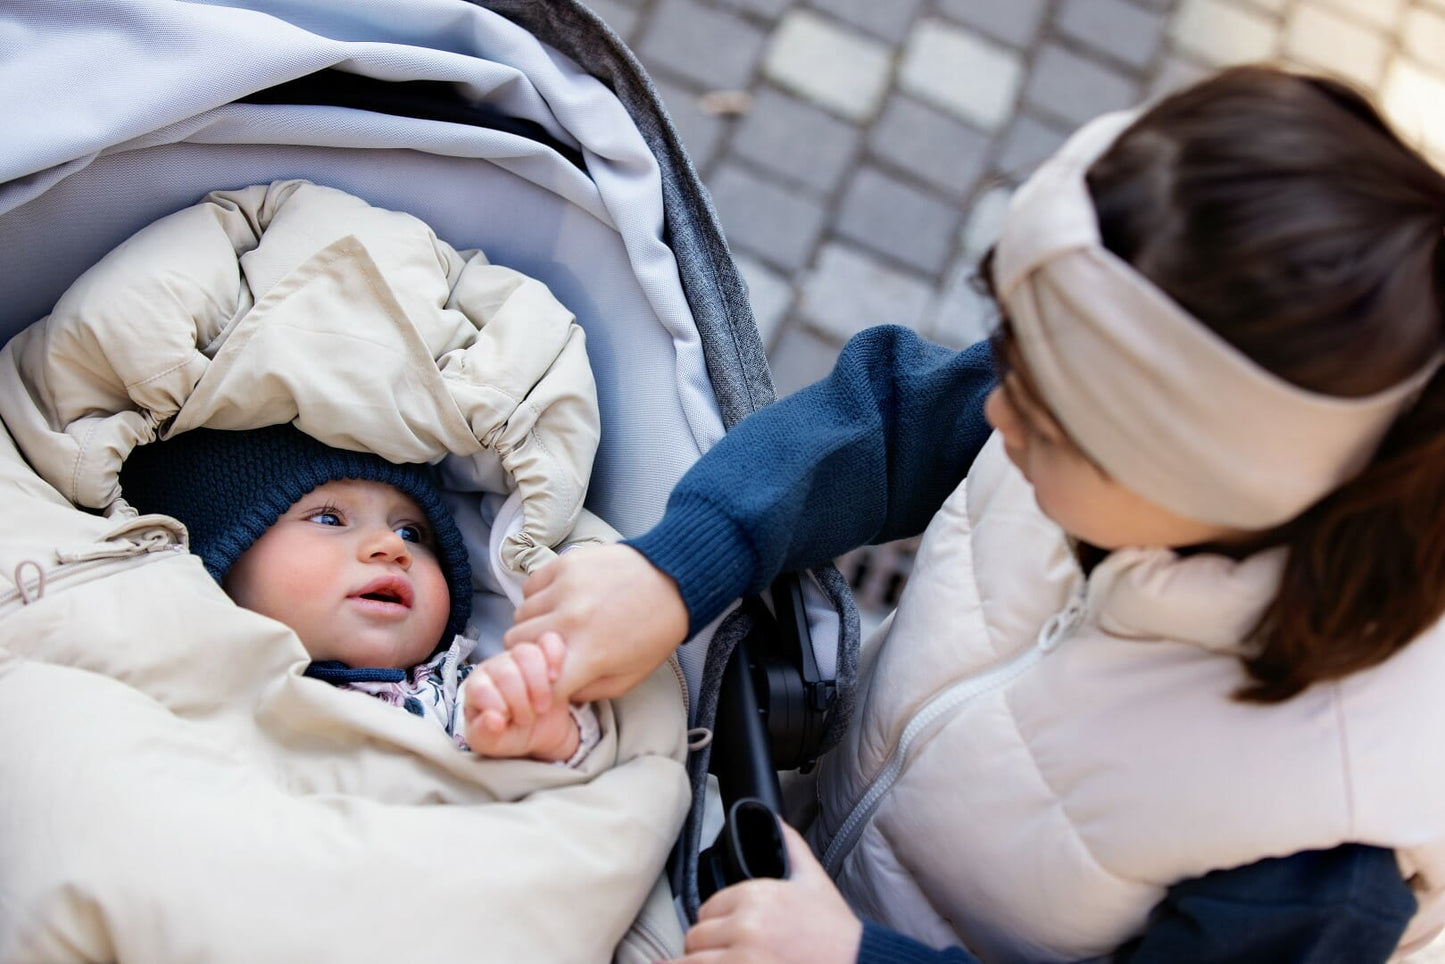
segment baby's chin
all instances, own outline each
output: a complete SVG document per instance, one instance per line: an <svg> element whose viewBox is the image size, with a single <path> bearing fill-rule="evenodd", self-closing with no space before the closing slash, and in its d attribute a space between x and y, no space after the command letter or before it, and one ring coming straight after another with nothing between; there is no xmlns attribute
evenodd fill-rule
<svg viewBox="0 0 1445 964"><path fill-rule="evenodd" d="M302 642L314 662L337 661L354 668L408 669L426 661L437 650L437 643L426 644L411 640L359 640L353 639L343 643L332 640L321 642L314 646Z"/></svg>

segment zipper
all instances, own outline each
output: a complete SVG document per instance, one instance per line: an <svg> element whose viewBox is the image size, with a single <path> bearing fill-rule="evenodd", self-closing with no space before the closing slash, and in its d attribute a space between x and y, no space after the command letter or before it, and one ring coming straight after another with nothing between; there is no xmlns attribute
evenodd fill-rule
<svg viewBox="0 0 1445 964"><path fill-rule="evenodd" d="M33 560L23 560L16 567L14 574L15 587L0 594L0 617L17 606L39 601L51 588L75 586L161 557L186 552L185 533L172 519L153 516L144 516L128 521L94 544L71 550L54 550L55 565L48 568ZM33 580L25 578L30 571L34 573Z"/></svg>
<svg viewBox="0 0 1445 964"><path fill-rule="evenodd" d="M823 862L830 876L836 878L841 869L844 858L852 851L866 826L881 805L884 798L901 776L915 742L937 722L979 696L1004 687L1021 676L1077 630L1087 612L1082 587L1062 610L1050 617L1040 629L1035 644L1007 661L953 684L933 697L912 716L878 776L870 782L867 790L853 806L826 849Z"/></svg>

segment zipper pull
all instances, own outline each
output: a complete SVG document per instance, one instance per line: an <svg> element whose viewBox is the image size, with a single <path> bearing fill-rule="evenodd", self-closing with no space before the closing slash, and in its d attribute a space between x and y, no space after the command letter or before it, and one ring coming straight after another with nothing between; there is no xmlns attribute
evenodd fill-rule
<svg viewBox="0 0 1445 964"><path fill-rule="evenodd" d="M99 560L125 558L161 551L184 551L186 547L184 531L177 531L177 525L167 518L163 521L168 524L155 524L154 517L150 517L150 525L145 524L148 518L143 516L141 520L134 520L118 531L108 534L105 541L71 550L56 549L56 560L61 565Z"/></svg>
<svg viewBox="0 0 1445 964"><path fill-rule="evenodd" d="M1083 620L1086 610L1083 591L1078 591L1063 609L1051 616L1040 630L1037 639L1037 645L1045 653L1052 651L1066 638L1074 632Z"/></svg>

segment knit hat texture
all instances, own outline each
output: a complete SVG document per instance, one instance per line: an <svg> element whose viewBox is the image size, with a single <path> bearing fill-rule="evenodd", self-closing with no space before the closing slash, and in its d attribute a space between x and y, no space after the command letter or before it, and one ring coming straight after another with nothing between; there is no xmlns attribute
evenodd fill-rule
<svg viewBox="0 0 1445 964"><path fill-rule="evenodd" d="M450 617L440 645L445 645L465 628L471 607L471 572L463 539L437 488L430 466L419 464L395 464L376 455L332 448L288 424L243 431L199 429L135 448L123 464L120 475L122 496L141 513L158 513L174 517L187 527L191 551L202 559L208 572L220 583L235 561L297 501L322 484L339 480L375 481L389 485L409 496L423 512L435 538L437 557L450 592Z"/></svg>

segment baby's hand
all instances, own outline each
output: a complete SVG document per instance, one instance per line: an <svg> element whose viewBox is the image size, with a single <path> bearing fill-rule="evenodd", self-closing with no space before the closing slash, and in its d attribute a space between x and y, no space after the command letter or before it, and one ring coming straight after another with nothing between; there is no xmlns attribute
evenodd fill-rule
<svg viewBox="0 0 1445 964"><path fill-rule="evenodd" d="M488 659L477 665L465 682L464 734L469 747L479 755L494 757L527 757L548 761L566 761L573 756L579 745L580 734L567 702L552 699L551 678L561 654L552 660L539 645L523 644Z"/></svg>

